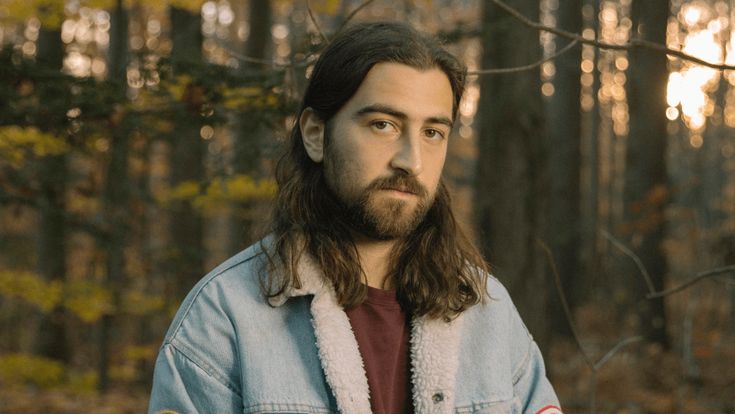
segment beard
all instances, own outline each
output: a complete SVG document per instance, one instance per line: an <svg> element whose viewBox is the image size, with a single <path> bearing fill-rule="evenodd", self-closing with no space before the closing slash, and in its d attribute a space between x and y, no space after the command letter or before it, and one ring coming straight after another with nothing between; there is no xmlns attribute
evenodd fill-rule
<svg viewBox="0 0 735 414"><path fill-rule="evenodd" d="M342 221L350 229L375 240L393 240L407 237L419 226L434 202L435 193L430 193L414 176L400 173L387 177L377 178L355 196L350 194L350 174L344 174L350 161L332 147L331 125L327 123L324 140L326 156L324 162L322 179L337 208L336 217L330 218ZM395 189L413 194L416 199L416 203L411 203L406 200L387 197L380 194L383 190Z"/></svg>
<svg viewBox="0 0 735 414"><path fill-rule="evenodd" d="M339 194L335 194L342 205L342 217L353 230L373 239L380 240L391 240L408 237L424 219L433 202L433 198L429 193L414 177L406 175L394 175L394 176L376 179L367 186L354 201L346 201ZM413 194L417 199L415 205L405 200L381 196L380 191L396 189Z"/></svg>

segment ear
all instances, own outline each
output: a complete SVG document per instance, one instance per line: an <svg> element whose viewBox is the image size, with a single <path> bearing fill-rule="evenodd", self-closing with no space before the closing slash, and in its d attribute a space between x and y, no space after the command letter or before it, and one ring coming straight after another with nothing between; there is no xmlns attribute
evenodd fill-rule
<svg viewBox="0 0 735 414"><path fill-rule="evenodd" d="M324 145L325 123L317 115L312 108L308 107L301 113L299 120L299 125L301 132L303 144L308 155L314 162L319 163L323 161L324 153Z"/></svg>

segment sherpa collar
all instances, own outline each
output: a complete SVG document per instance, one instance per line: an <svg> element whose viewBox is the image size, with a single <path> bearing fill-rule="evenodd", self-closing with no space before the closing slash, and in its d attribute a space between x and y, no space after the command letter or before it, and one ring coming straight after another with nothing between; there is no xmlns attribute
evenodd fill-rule
<svg viewBox="0 0 735 414"><path fill-rule="evenodd" d="M314 295L311 305L312 320L320 359L328 383L336 399L339 411L344 414L371 414L367 379L358 345L348 317L338 302L333 287L327 283L319 266L308 254L304 252L298 264L300 288L289 288L281 295L269 300L273 306L280 306L291 297ZM455 393L455 380L459 362L458 351L462 319L461 315L450 321L421 317L412 319L410 355L411 359L413 399L415 412L422 414L450 413L454 411Z"/></svg>

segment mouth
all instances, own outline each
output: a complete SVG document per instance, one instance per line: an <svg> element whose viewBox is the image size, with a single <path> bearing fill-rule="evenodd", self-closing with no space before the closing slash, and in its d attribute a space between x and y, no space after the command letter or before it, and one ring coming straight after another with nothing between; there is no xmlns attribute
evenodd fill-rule
<svg viewBox="0 0 735 414"><path fill-rule="evenodd" d="M402 187L390 187L387 189L392 190L407 193L414 194L416 194L412 191L407 187L406 187L400 186Z"/></svg>
<svg viewBox="0 0 735 414"><path fill-rule="evenodd" d="M404 196L414 196L417 194L416 193L404 187L390 187L388 188L384 188L384 190L392 193Z"/></svg>

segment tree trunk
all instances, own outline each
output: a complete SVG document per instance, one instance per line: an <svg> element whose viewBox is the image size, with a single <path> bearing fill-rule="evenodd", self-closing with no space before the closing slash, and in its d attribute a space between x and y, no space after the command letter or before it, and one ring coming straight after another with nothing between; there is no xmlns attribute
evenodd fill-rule
<svg viewBox="0 0 735 414"><path fill-rule="evenodd" d="M584 293L576 290L582 286L578 283L580 278L579 257L581 228L580 201L581 144L581 105L580 101L581 87L581 46L577 46L568 52L556 59L556 73L554 79L555 92L548 102L547 108L548 118L548 131L550 148L549 157L550 196L549 201L549 243L561 281L562 287L572 309ZM556 14L558 28L580 34L582 27L581 0L560 0ZM570 336L571 332L559 300L555 299L550 301L552 305L553 331ZM567 42L556 37L557 51Z"/></svg>
<svg viewBox="0 0 735 414"><path fill-rule="evenodd" d="M723 142L722 137L727 135L726 127L723 110L726 103L726 97L729 83L725 77L721 75L714 101L717 113L709 117L706 129L703 138L703 144L696 155L697 169L696 174L699 178L699 196L697 200L699 221L703 226L702 230L706 234L718 231L724 219L722 197L724 182L724 175L722 149Z"/></svg>
<svg viewBox="0 0 735 414"><path fill-rule="evenodd" d="M630 116L630 133L627 141L624 198L625 234L630 245L639 256L651 277L654 290L663 290L667 266L662 246L665 229L665 209L668 202L666 159L667 136L666 93L668 75L666 55L638 48L631 51L628 81L628 93ZM632 5L633 33L637 33L639 38L660 44L666 44L666 28L669 11L669 0L635 0ZM652 300L642 300L639 307L640 326L646 338L665 347L669 344L666 326L666 318L663 298ZM641 279L638 290L643 296L648 289ZM632 274L637 274L636 269L631 269Z"/></svg>
<svg viewBox="0 0 735 414"><path fill-rule="evenodd" d="M592 63L593 62L591 95L593 104L589 111L584 118L585 130L584 134L586 147L583 152L587 162L585 185L582 192L583 206L582 216L583 220L582 232L580 236L581 244L580 253L582 257L581 269L584 276L580 281L585 292L593 292L598 280L597 276L600 272L600 256L598 227L600 222L599 218L600 164L600 109L598 95L600 87L600 73L598 68L599 56L599 49L592 47L593 53ZM591 26L595 33L599 33L599 0L585 0L591 8ZM597 300L595 296L584 298L577 297L578 304L588 300Z"/></svg>
<svg viewBox="0 0 735 414"><path fill-rule="evenodd" d="M40 225L38 243L38 253L39 273L45 280L65 282L66 276L66 236L67 232L65 199L68 174L67 155L61 154L44 158L41 163L40 172L42 206L40 213ZM71 356L67 339L66 312L60 306L41 318L36 346L36 351L39 355L67 362ZM39 36L36 57L39 66L51 71L60 71L63 66L63 47L60 29L41 28ZM47 125L56 125L47 121L52 118L56 119L64 116L65 110L59 107L60 103L53 86L41 85L39 93L45 105L37 121L40 129L48 131ZM61 111L60 114L49 111Z"/></svg>
<svg viewBox="0 0 735 414"><path fill-rule="evenodd" d="M129 193L130 186L128 166L129 142L129 132L124 119L118 119L114 113L110 120L111 142L103 198L103 202L109 233L101 244L106 254L107 286L113 296L113 305L116 310L120 308L121 295L125 288L125 269L124 250L128 239ZM117 85L117 94L119 101L124 101L127 89L126 74L128 50L128 14L123 5L122 0L118 0L116 7L111 14L109 58L109 79ZM99 346L100 351L98 373L99 380L98 385L100 391L106 391L109 386L109 378L108 374L111 338L116 330L116 316L107 314L103 316L100 329Z"/></svg>
<svg viewBox="0 0 735 414"><path fill-rule="evenodd" d="M174 284L173 290L177 300L181 300L192 287L203 275L204 269L203 220L202 215L192 207L191 200L183 200L172 203L171 210L171 235L172 251L170 257L171 280ZM194 80L186 88L182 112L176 115L171 154L171 181L173 186L186 182L201 183L204 177L204 164L205 144L200 135L200 130L203 124L200 113L203 94L202 86ZM171 6L170 10L172 41L172 50L171 55L175 74L183 73L189 68L203 65L201 22L200 14Z"/></svg>
<svg viewBox="0 0 735 414"><path fill-rule="evenodd" d="M547 143L544 125L539 71L531 70L506 75L482 77L480 81L481 95L479 105L478 157L476 176L476 211L478 235L483 252L509 291L527 325L545 352L551 327L546 318L550 279L547 275L548 262L537 240L545 238L545 215L548 203ZM518 23L506 13L488 2L483 2L483 68L520 66L539 60L541 55L538 33ZM533 0L518 0L513 6L530 19L537 20L539 15L538 2Z"/></svg>
<svg viewBox="0 0 735 414"><path fill-rule="evenodd" d="M261 168L262 154L262 149L268 137L269 129L265 124L265 118L262 113L253 110L250 114L238 113L234 122L235 138L234 171L238 174L248 175L258 179L264 173ZM270 0L250 0L249 8L250 35L245 45L245 54L250 57L261 59L268 59L268 51L271 46L271 9ZM235 223L231 237L231 248L232 252L242 249L251 243L254 236L253 219L248 213L253 207L253 202L246 202L245 205L236 206L234 219ZM256 74L263 71L265 67L259 64L250 64L244 62L241 73L246 74Z"/></svg>

